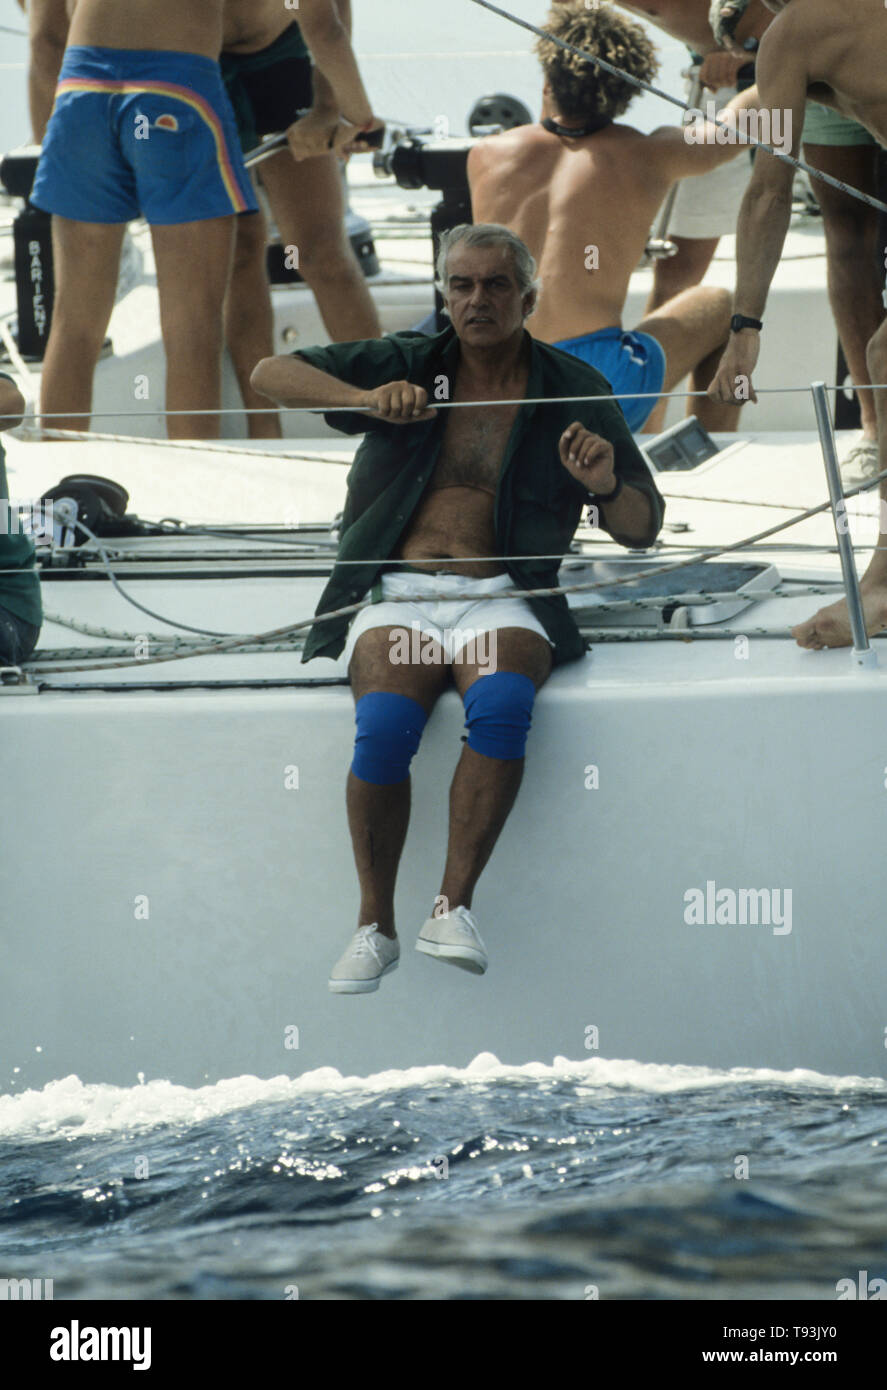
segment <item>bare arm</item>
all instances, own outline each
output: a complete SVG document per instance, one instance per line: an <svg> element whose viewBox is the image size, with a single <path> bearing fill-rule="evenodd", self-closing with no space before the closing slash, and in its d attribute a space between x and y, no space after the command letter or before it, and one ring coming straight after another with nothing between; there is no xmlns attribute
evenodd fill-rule
<svg viewBox="0 0 887 1390"><path fill-rule="evenodd" d="M698 119L681 128L670 126L662 127L652 132L648 139L655 142L658 165L672 181L705 174L749 150L749 143L740 138L725 142L725 132L720 132L722 143L718 142L718 126L707 120ZM739 112L759 107L763 104L756 85L734 96L717 114L718 120L729 124Z"/></svg>
<svg viewBox="0 0 887 1390"><path fill-rule="evenodd" d="M653 511L649 496L630 485L625 485L617 498L613 502L600 506L600 525L620 544L633 548L645 548L652 544L656 536Z"/></svg>
<svg viewBox="0 0 887 1390"><path fill-rule="evenodd" d="M5 379L0 379L0 431L13 429L19 424L25 409L25 400L13 381Z"/></svg>
<svg viewBox="0 0 887 1390"><path fill-rule="evenodd" d="M344 156L369 149L362 142L360 132L355 130L352 117L342 111L342 91L323 69L327 59L311 44L315 61L313 72L313 101L311 111L289 128L287 134L290 151L297 161L333 151ZM342 28L348 42L352 60L354 55L350 48L351 16L350 0L336 0ZM369 124L373 130L383 128L384 122L371 118ZM361 92L364 92L355 61L354 68ZM309 27L303 20L301 25L307 40ZM332 0L321 0L333 8Z"/></svg>
<svg viewBox="0 0 887 1390"><path fill-rule="evenodd" d="M346 407L359 410L365 405L367 393L329 374L325 373L291 354L261 359L250 376L253 389L280 405L288 407L311 407L315 408Z"/></svg>
<svg viewBox="0 0 887 1390"><path fill-rule="evenodd" d="M580 422L576 421L565 430L558 443L559 454L564 467L580 484L591 492L605 495L616 487L615 452L610 441L586 429ZM612 502L598 504L599 518L598 524L619 543L631 547L645 547L653 543L658 529L651 500L644 492L627 483Z"/></svg>
<svg viewBox="0 0 887 1390"><path fill-rule="evenodd" d="M423 388L402 380L390 382L370 390L362 390L293 356L280 356L260 360L250 377L253 389L282 406L321 409L341 407L395 424L406 424L433 418L437 412L427 406L427 394Z"/></svg>
<svg viewBox="0 0 887 1390"><path fill-rule="evenodd" d="M763 317L768 292L778 266L790 220L793 176L793 166L761 151L756 158L753 175L743 199L737 227L737 273L734 306L736 313L759 319ZM757 68L763 101L772 109L781 108L791 140L791 154L797 158L800 147L808 83L803 36L794 34L789 11L783 11L768 32L761 47ZM756 399L750 380L759 354L759 332L747 327L731 336L709 391L710 398L724 402L737 400L736 389L741 388L749 399Z"/></svg>
<svg viewBox="0 0 887 1390"><path fill-rule="evenodd" d="M333 103L351 125L365 126L372 120L373 112L361 78L350 40L350 0L309 0L299 9L299 24L316 66L328 86L333 98Z"/></svg>
<svg viewBox="0 0 887 1390"><path fill-rule="evenodd" d="M315 63L312 76L313 80L313 110L326 113L335 111L338 116L338 108L335 94L332 86L325 75ZM351 5L351 0L336 0L340 19L350 41L353 33Z"/></svg>
<svg viewBox="0 0 887 1390"><path fill-rule="evenodd" d="M28 79L29 107L34 141L41 144L53 108L56 86L67 40L69 24L64 0L31 0L28 8L30 57Z"/></svg>
<svg viewBox="0 0 887 1390"><path fill-rule="evenodd" d="M790 220L794 171L791 164L760 151L755 160L753 175L743 199L737 229L737 263L736 312L758 318L762 316L771 282L779 262ZM778 22L765 39L758 62L759 82L763 106L782 111L786 132L791 138L790 154L798 158L806 103L807 77L802 45L793 38L790 43L778 42L783 31Z"/></svg>
<svg viewBox="0 0 887 1390"><path fill-rule="evenodd" d="M756 159L754 173L743 198L737 225L735 312L756 318L762 318L770 286L779 262L790 220L792 193L792 168L770 156L762 154Z"/></svg>

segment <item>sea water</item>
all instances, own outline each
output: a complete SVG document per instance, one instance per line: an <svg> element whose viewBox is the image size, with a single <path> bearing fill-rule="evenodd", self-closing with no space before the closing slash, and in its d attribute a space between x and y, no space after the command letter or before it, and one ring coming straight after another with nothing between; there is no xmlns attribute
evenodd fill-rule
<svg viewBox="0 0 887 1390"><path fill-rule="evenodd" d="M0 1278L51 1280L53 1299L678 1299L831 1300L881 1296L887 1271L887 1082L800 1072L731 1071L602 1060L506 1067L487 1054L462 1071L438 1066L353 1079L327 1069L294 1079L236 1078L194 1091L157 1080L125 1088L82 1084L73 1076L0 1101Z"/></svg>

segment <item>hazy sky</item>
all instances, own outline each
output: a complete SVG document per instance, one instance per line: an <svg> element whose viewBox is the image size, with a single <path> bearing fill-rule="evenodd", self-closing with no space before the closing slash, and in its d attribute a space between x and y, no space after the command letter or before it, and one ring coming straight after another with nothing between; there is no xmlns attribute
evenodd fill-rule
<svg viewBox="0 0 887 1390"><path fill-rule="evenodd" d="M532 35L465 0L354 0L356 50L365 57L364 76L377 111L390 119L431 124L436 116L446 116L453 134L465 133L467 113L479 96L499 91L521 98L537 116L540 88L537 64L531 54ZM25 87L26 42L0 29L0 152L26 142L30 136ZM687 61L683 47L651 28L663 60L658 84L681 96L680 71ZM632 106L628 119L644 131L679 118L677 110L657 98L642 97ZM542 0L506 0L503 6L540 25L548 7ZM25 20L14 0L0 0L0 25L23 32Z"/></svg>

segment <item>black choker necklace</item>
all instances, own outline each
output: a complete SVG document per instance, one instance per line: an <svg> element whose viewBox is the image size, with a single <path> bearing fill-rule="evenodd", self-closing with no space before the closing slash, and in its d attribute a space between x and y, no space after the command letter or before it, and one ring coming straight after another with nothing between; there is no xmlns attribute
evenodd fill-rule
<svg viewBox="0 0 887 1390"><path fill-rule="evenodd" d="M561 137L572 138L579 138L593 134L608 126L612 121L610 117L598 116L589 118L584 125L577 127L568 127L560 124L552 118L545 118L541 120L541 124L547 131Z"/></svg>

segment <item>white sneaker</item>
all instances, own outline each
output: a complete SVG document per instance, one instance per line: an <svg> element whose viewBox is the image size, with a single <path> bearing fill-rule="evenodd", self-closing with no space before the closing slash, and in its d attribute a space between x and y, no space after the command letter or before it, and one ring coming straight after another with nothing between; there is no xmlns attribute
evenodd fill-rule
<svg viewBox="0 0 887 1390"><path fill-rule="evenodd" d="M383 935L378 929L378 923L359 927L350 943L332 969L329 981L330 992L348 994L378 991L381 978L397 968L400 952L399 941Z"/></svg>
<svg viewBox="0 0 887 1390"><path fill-rule="evenodd" d="M876 476L879 471L879 450L877 441L861 440L851 448L840 464L841 480L847 485L853 486L864 482Z"/></svg>
<svg viewBox="0 0 887 1390"><path fill-rule="evenodd" d="M486 950L471 912L463 906L458 906L450 912L439 917L431 917L424 923L416 943L416 950L474 974L484 974L487 968L488 959Z"/></svg>

